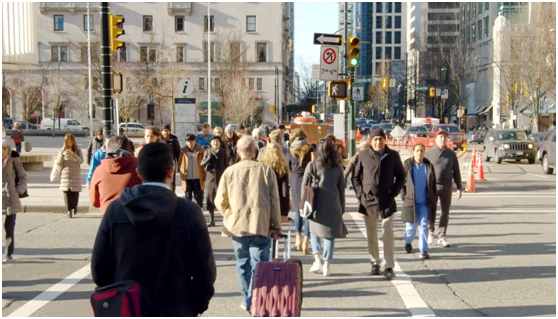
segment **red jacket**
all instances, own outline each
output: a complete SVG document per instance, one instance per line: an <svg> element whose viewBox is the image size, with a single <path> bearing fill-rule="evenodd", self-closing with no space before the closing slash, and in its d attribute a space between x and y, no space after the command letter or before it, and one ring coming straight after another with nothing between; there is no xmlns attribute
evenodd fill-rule
<svg viewBox="0 0 558 319"><path fill-rule="evenodd" d="M100 165L96 169L91 180L89 192L90 201L94 207L100 207L102 216L111 202L120 197L123 190L128 187L132 187L143 183L136 170L137 168L137 159L133 156L126 156L128 157L109 158L102 160Z"/></svg>

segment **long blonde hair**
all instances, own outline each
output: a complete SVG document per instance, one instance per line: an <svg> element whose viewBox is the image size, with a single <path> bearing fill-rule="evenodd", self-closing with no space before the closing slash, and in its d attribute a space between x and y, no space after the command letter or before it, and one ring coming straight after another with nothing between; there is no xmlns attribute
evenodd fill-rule
<svg viewBox="0 0 558 319"><path fill-rule="evenodd" d="M72 144L71 151L77 154L78 150L78 146L77 146L75 138L73 134L69 133L67 133L64 139L64 144L63 148L64 150L68 149L67 146L67 142L68 140L72 141Z"/></svg>
<svg viewBox="0 0 558 319"><path fill-rule="evenodd" d="M260 162L261 162L269 166L281 177L289 173L289 169L286 157L283 153L282 147L276 143L269 143L265 149L265 150L261 157Z"/></svg>

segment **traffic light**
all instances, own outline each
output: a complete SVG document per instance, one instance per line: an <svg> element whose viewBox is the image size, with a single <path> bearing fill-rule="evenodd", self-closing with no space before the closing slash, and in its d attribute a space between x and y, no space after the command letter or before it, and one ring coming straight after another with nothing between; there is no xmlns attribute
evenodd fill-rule
<svg viewBox="0 0 558 319"><path fill-rule="evenodd" d="M314 105L316 104L312 105L312 112L310 112L314 114L316 111L316 105Z"/></svg>
<svg viewBox="0 0 558 319"><path fill-rule="evenodd" d="M526 83L524 80L523 85L523 93L525 98L529 97L528 96L528 93L526 87Z"/></svg>
<svg viewBox="0 0 558 319"><path fill-rule="evenodd" d="M269 109L270 113L275 113L275 105L270 105Z"/></svg>
<svg viewBox="0 0 558 319"><path fill-rule="evenodd" d="M110 15L109 19L110 19L109 25L110 23L110 32L111 52L115 52L120 48L125 46L125 42L117 40L118 37L124 34L125 34L125 30L119 25L125 22L125 21L124 17L111 14Z"/></svg>
<svg viewBox="0 0 558 319"><path fill-rule="evenodd" d="M382 77L382 89L388 89L389 87L389 77Z"/></svg>
<svg viewBox="0 0 558 319"><path fill-rule="evenodd" d="M429 96L431 97L435 97L436 95L436 88L434 87L430 87L429 90Z"/></svg>
<svg viewBox="0 0 558 319"><path fill-rule="evenodd" d="M514 90L514 94L518 94L518 84L519 83L515 82Z"/></svg>
<svg viewBox="0 0 558 319"><path fill-rule="evenodd" d="M349 63L348 67L352 67L355 68L359 66L360 59L359 58L359 43L360 41L358 37L349 37L348 40L348 59Z"/></svg>
<svg viewBox="0 0 558 319"><path fill-rule="evenodd" d="M506 92L506 106L509 106L510 96L509 97L509 92Z"/></svg>

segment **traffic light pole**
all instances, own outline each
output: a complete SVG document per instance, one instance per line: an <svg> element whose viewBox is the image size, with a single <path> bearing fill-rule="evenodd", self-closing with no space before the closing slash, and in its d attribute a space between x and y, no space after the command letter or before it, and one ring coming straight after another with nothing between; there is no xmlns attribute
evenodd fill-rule
<svg viewBox="0 0 558 319"><path fill-rule="evenodd" d="M348 12L348 4L346 1L344 4L344 57L345 64L344 73L349 75L350 83L347 94L349 98L348 102L349 110L349 156L352 157L356 154L356 146L355 139L356 135L355 110L354 102L352 100L352 92L351 88L354 80L353 74L354 70L348 67L348 30L347 26ZM351 71L348 72L349 68Z"/></svg>
<svg viewBox="0 0 558 319"><path fill-rule="evenodd" d="M102 81L103 121L103 135L107 137L112 136L113 130L112 97L112 73L111 58L110 17L110 8L108 2L102 2L101 5L101 71Z"/></svg>

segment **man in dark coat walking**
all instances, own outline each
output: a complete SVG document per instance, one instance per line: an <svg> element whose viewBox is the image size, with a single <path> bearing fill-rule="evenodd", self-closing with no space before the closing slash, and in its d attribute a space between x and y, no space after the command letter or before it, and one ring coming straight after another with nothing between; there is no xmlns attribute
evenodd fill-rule
<svg viewBox="0 0 558 319"><path fill-rule="evenodd" d="M368 247L372 263L372 275L380 275L380 263L378 239L378 222L380 215L382 219L385 268L384 275L389 281L395 277L394 268L394 246L393 215L396 210L395 198L399 193L405 182L405 172L399 154L386 146L386 135L382 128L376 128L370 132L372 149L361 151L356 158L352 176L352 181L356 195L360 203L366 210L365 222L367 231Z"/></svg>
<svg viewBox="0 0 558 319"><path fill-rule="evenodd" d="M97 150L102 148L105 142L105 141L102 130L97 130L94 138L92 138L88 146L87 151L86 163L89 165L91 164L91 160L93 156Z"/></svg>
<svg viewBox="0 0 558 319"><path fill-rule="evenodd" d="M436 145L427 151L425 157L433 164L435 173L437 189L437 200L439 197L441 208L441 214L438 231L438 245L445 247L451 246L446 240L446 233L449 221L449 212L451 203L453 188L452 179L458 188L456 193L458 201L462 195L462 186L460 169L458 160L454 151L447 148L447 143L448 133L443 130L439 130L436 134ZM435 222L436 214L435 212L433 218L429 220L429 231L428 244L432 244L434 239Z"/></svg>
<svg viewBox="0 0 558 319"><path fill-rule="evenodd" d="M170 188L173 171L173 161L171 151L166 145L159 143L150 143L142 148L137 161L138 171L144 183L124 190L119 198L109 205L103 217L95 240L91 261L91 271L93 280L98 287L102 287L126 280L136 281L141 287L141 317L151 316L162 317L196 317L205 312L214 293L214 285L216 278L216 267L208 230L205 224L205 219L199 206L184 198L178 198Z"/></svg>
<svg viewBox="0 0 558 319"><path fill-rule="evenodd" d="M162 131L161 130L161 135L164 140L171 148L175 165L174 164L175 170L175 172L172 179L172 190L175 191L176 187L176 170L178 166L177 164L178 162L181 150L180 144L177 137L176 136L171 134L171 129L169 124L165 125Z"/></svg>

